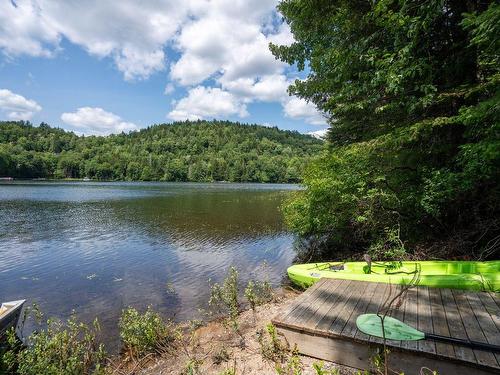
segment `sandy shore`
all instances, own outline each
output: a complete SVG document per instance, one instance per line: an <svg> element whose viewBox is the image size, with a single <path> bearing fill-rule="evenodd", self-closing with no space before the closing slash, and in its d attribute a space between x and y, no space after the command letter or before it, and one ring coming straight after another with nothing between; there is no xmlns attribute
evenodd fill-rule
<svg viewBox="0 0 500 375"><path fill-rule="evenodd" d="M230 327L226 327L221 321L213 321L192 331L191 336L187 335L185 341L173 350L136 367L141 367L130 373L145 375L160 374L164 375L188 373L186 368L190 362L199 364L196 374L220 374L229 369L235 369L237 375L257 375L276 374L275 363L264 358L261 352L261 347L258 341L258 336L263 333L267 340L266 324L284 308L287 303L297 296L296 292L282 290L278 292L275 301L258 307L255 312L249 310L242 312L239 318L240 334L235 333ZM317 374L312 365L321 361L305 356L299 356L303 375ZM355 374L356 370L331 363L324 362L324 369L338 369L339 374Z"/></svg>

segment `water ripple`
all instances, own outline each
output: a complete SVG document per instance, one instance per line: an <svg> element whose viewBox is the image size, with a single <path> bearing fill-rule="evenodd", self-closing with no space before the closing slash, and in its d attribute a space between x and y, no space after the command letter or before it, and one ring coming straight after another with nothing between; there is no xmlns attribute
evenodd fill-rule
<svg viewBox="0 0 500 375"><path fill-rule="evenodd" d="M206 306L209 290L208 280L221 281L230 266L238 266L243 283L250 278L267 278L274 284L279 283L287 266L291 263L294 253L292 249L293 237L285 231L279 208L282 200L293 186L244 184L79 183L23 183L0 185L0 300L25 298L38 302L47 314L65 318L75 309L82 318L90 321L96 316L100 317L106 336L111 337L116 334L116 323L122 308L131 305L141 308L150 305L167 316L183 319L197 317L199 307Z"/></svg>

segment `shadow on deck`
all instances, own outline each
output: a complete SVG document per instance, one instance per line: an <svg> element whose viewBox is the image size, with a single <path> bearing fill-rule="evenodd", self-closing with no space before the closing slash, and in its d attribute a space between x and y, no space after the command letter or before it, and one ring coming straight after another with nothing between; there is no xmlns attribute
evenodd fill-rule
<svg viewBox="0 0 500 375"><path fill-rule="evenodd" d="M346 280L322 279L287 305L273 321L279 332L284 335L291 346L297 345L299 352L306 355L361 369L370 369L371 359L382 348L382 339L367 335L358 330L355 323L357 316L366 313L376 313L388 296L395 296L399 290L398 286L388 284ZM420 286L410 290L399 308L392 312L392 316L424 332L500 345L500 296L492 292L472 292L460 290L430 288ZM386 340L390 351L389 364L391 369L409 374L418 374L423 366L437 371L441 374L500 374L500 354L430 340L412 341L402 341Z"/></svg>

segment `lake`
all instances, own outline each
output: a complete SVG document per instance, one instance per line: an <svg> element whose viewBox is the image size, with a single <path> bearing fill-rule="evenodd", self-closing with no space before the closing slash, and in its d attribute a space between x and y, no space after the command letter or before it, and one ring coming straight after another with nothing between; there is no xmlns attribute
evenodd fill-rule
<svg viewBox="0 0 500 375"><path fill-rule="evenodd" d="M117 324L122 309L131 306L142 309L149 305L167 317L182 320L202 317L197 309L206 307L209 295L209 279L215 282L223 279L229 267L233 265L239 269L242 281L254 278L268 278L275 286L281 282L295 255L293 248L294 237L285 229L279 207L289 192L299 188L295 185L249 184L225 184L90 182L34 182L14 181L0 183L0 301L23 299L38 303L45 315L67 318L74 309L78 317L86 321L99 317L106 341L116 348L118 331Z"/></svg>

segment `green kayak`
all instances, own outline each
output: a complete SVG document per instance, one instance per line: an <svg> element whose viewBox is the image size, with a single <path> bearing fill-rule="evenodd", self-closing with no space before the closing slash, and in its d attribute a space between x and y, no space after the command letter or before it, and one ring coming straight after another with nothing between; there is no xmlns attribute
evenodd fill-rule
<svg viewBox="0 0 500 375"><path fill-rule="evenodd" d="M301 264L294 265L288 268L288 276L294 284L303 287L309 287L321 278L330 278L398 284L408 284L412 279L415 273L420 272L418 285L441 288L449 288L471 290L500 291L500 260L482 262L468 261L410 261L372 262L370 268L366 262L336 262Z"/></svg>

